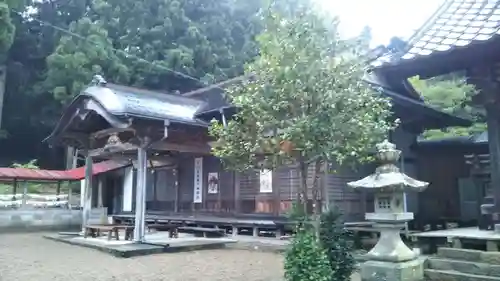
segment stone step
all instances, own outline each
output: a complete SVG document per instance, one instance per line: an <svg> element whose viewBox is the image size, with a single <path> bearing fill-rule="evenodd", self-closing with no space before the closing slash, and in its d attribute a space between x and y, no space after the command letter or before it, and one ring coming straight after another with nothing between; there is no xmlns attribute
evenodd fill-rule
<svg viewBox="0 0 500 281"><path fill-rule="evenodd" d="M468 274L450 270L446 270L426 269L424 273L426 280L431 281L500 281L500 277L496 277L480 275Z"/></svg>
<svg viewBox="0 0 500 281"><path fill-rule="evenodd" d="M491 264L500 265L500 252L484 251L464 249L452 248L447 248L443 247L438 249L437 256L441 258L457 260L485 263Z"/></svg>
<svg viewBox="0 0 500 281"><path fill-rule="evenodd" d="M427 258L427 266L429 269L444 270L451 271L455 271L468 274L481 275L497 277L500 277L500 265L496 265L492 264L466 261L446 259L442 258Z"/></svg>

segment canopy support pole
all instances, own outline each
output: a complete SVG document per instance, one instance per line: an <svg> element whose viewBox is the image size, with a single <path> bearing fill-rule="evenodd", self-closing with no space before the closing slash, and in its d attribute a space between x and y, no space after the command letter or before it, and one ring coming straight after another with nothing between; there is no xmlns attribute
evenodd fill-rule
<svg viewBox="0 0 500 281"><path fill-rule="evenodd" d="M84 198L83 204L83 208L82 229L83 233L85 233L88 223L90 216L91 209L92 191L92 181L93 161L91 156L87 155L85 159L85 181L84 194L80 195Z"/></svg>
<svg viewBox="0 0 500 281"><path fill-rule="evenodd" d="M140 146L137 150L137 170L136 193L135 216L134 242L139 243L144 242L145 230L145 212L146 206L145 201L147 170L147 151L145 146Z"/></svg>

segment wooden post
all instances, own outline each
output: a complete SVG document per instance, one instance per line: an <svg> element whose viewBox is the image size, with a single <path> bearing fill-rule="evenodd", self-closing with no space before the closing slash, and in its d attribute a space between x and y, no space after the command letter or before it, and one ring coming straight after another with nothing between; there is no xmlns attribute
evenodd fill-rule
<svg viewBox="0 0 500 281"><path fill-rule="evenodd" d="M67 182L68 186L68 202L67 207L68 205L68 209L72 209L72 203L71 205L73 194L72 196L72 192L73 186L71 182Z"/></svg>
<svg viewBox="0 0 500 281"><path fill-rule="evenodd" d="M500 113L498 113L498 108L496 104L493 106L486 106L487 118L488 139L488 143L490 155L490 168L491 186L495 200L495 205L496 213L500 213L500 146Z"/></svg>
<svg viewBox="0 0 500 281"><path fill-rule="evenodd" d="M102 208L103 206L103 181L102 177L98 177L98 200L97 204L98 208Z"/></svg>
<svg viewBox="0 0 500 281"><path fill-rule="evenodd" d="M86 229L85 229L88 224L88 222L90 215L92 203L91 201L92 199L92 189L93 167L93 162L92 157L88 155L88 152L87 155L85 159L85 180L84 195L83 193L84 198L83 213L82 211L83 217L82 230L84 234Z"/></svg>
<svg viewBox="0 0 500 281"><path fill-rule="evenodd" d="M12 201L16 201L17 190L18 184L18 183L17 179L14 179L13 182L12 197Z"/></svg>
<svg viewBox="0 0 500 281"><path fill-rule="evenodd" d="M152 168L153 178L153 183L152 181L153 189L153 205L156 206L158 201L159 201L157 197L157 193L158 183L157 185L158 179L158 174L157 170L156 170Z"/></svg>
<svg viewBox="0 0 500 281"><path fill-rule="evenodd" d="M177 213L179 212L179 194L180 196L179 187L179 183L178 168L177 166L173 168L174 184L175 191L174 206L174 212Z"/></svg>
<svg viewBox="0 0 500 281"><path fill-rule="evenodd" d="M497 222L498 218L498 213L500 213L500 132L500 114L498 111L498 104L500 100L498 96L499 88L496 81L497 77L496 71L493 67L489 66L480 67L473 69L469 72L470 79L476 86L480 90L479 99L486 111L487 126L490 161L490 170L491 186L495 203L495 211L496 215L493 219Z"/></svg>
<svg viewBox="0 0 500 281"><path fill-rule="evenodd" d="M137 163L136 194L135 215L134 242L140 243L144 242L145 230L145 198L146 188L147 166L147 155L145 147L142 146L137 149Z"/></svg>
<svg viewBox="0 0 500 281"><path fill-rule="evenodd" d="M59 194L60 196L61 186L61 181L59 181L57 182L56 193L56 197L57 195L56 201L60 201Z"/></svg>
<svg viewBox="0 0 500 281"><path fill-rule="evenodd" d="M274 207L273 208L273 214L278 217L280 213L281 197L280 195L281 193L278 169L272 171L272 183L273 203Z"/></svg>
<svg viewBox="0 0 500 281"><path fill-rule="evenodd" d="M25 181L23 183L23 191L22 202L22 206L23 208L26 207L27 199L28 187L28 183L29 182Z"/></svg>
<svg viewBox="0 0 500 281"><path fill-rule="evenodd" d="M233 173L233 177L234 197L234 212L237 214L241 213L241 208L240 189L240 173L235 171Z"/></svg>
<svg viewBox="0 0 500 281"><path fill-rule="evenodd" d="M217 174L218 174L217 193L217 207L219 214L222 210L222 192L221 179L223 175L220 171L221 171L220 167L222 166L220 164L219 167Z"/></svg>

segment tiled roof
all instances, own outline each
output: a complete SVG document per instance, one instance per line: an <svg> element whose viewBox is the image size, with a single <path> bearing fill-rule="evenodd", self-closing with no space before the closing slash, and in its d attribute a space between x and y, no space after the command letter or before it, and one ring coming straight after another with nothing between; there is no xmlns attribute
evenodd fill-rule
<svg viewBox="0 0 500 281"><path fill-rule="evenodd" d="M416 59L429 56L433 54L447 52L452 50L466 47L472 44L486 41L500 34L500 1L484 0L447 0L441 7L421 28L409 41L409 48L404 52L396 56L392 55L385 55L372 62L373 67L377 67L393 63L397 64L402 61Z"/></svg>

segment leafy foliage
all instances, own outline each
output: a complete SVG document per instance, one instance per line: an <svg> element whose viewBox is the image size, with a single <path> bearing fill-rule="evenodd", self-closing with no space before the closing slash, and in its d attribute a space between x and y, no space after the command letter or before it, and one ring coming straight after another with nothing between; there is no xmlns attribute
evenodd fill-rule
<svg viewBox="0 0 500 281"><path fill-rule="evenodd" d="M11 46L13 42L15 30L15 26L12 22L10 14L10 7L6 1L2 0L0 3L0 63L3 63L6 59L7 53Z"/></svg>
<svg viewBox="0 0 500 281"><path fill-rule="evenodd" d="M354 273L356 261L352 255L354 242L353 238L349 232L345 229L341 214L339 210L333 208L321 214L320 219L320 239L322 247L325 249L332 272L332 274L329 280L334 281L349 281L353 272Z"/></svg>
<svg viewBox="0 0 500 281"><path fill-rule="evenodd" d="M419 93L421 93L427 103L436 107L448 113L461 116L472 117L475 121L473 125L469 128L457 127L452 127L441 130L429 130L424 133L424 137L428 139L434 139L457 136L471 136L486 130L486 125L484 121L484 114L476 108L471 106L471 98L476 92L474 85L468 84L464 77L454 75L454 76L432 78L427 80L422 80L417 77L410 78L411 83Z"/></svg>
<svg viewBox="0 0 500 281"><path fill-rule="evenodd" d="M242 73L244 64L257 54L254 36L262 29L256 14L265 0L254 1L232 0L155 0L151 1L111 0L55 0L33 1L7 0L8 5L19 13L11 11L8 15L15 30L12 46L6 55L7 74L8 78L6 87L5 100L3 129L7 130L8 138L0 141L3 166L13 161L27 161L32 158L39 158L41 165L59 169L62 155L56 155L41 142L49 133L58 119L65 104L85 86L96 72L102 74L110 82L121 83L164 91L187 91L204 85L168 71L165 67L194 76L208 82L225 79ZM0 35L6 30L7 25L0 24ZM74 34L70 35L64 29L68 29Z"/></svg>
<svg viewBox="0 0 500 281"><path fill-rule="evenodd" d="M231 102L239 108L239 112L225 126L214 121L211 126L211 133L218 141L219 145L214 147L213 153L224 160L228 167L241 170L256 168L273 168L292 163L299 164L301 183L300 195L304 205L307 201L307 182L309 166L314 165L313 181L310 187L317 198L317 186L319 174L324 172L324 162L344 163L349 160L361 161L366 159L366 151L387 134L392 127L388 120L390 113L390 102L362 82L364 71L364 61L360 54L359 42L353 40L341 41L336 31L338 21L334 20L329 23L313 11L309 5L295 7L295 13L292 17L282 15L271 8L264 15L264 31L258 38L260 53L256 60L248 65L245 72L248 78L241 83L227 90L227 95ZM315 204L317 213L319 204Z"/></svg>
<svg viewBox="0 0 500 281"><path fill-rule="evenodd" d="M184 92L202 86L199 82L191 80L181 75L175 74L171 70L192 76L208 83L233 77L241 73L243 64L256 54L255 44L252 39L255 34L253 20L260 6L245 4L239 0L180 0L176 1L158 0L145 1L123 0L91 0L87 6L90 8L86 14L71 24L71 31L80 36L66 35L62 37L55 51L48 59L48 72L45 86L54 93L56 99L65 103L81 90L91 79L94 74L101 74L112 82L168 91L179 91Z"/></svg>
<svg viewBox="0 0 500 281"><path fill-rule="evenodd" d="M388 101L379 96L362 82L363 68L362 60L357 58L343 59L342 54L352 53L352 47L339 41L335 34L330 33L321 19L307 8L294 18L285 24L279 14L268 13L266 31L259 36L260 55L257 60L249 65L245 73L253 77L228 90L227 95L240 110L233 119L225 127L217 123L212 123L211 132L223 144L214 149L215 154L225 159L234 166L244 169L259 166L257 156L265 152L273 156L264 158L272 167L298 156L283 150L283 145L286 140L293 145L294 151L300 151L300 155L308 162L316 157L341 162L351 156L360 156L390 129L390 125L386 120L390 114Z"/></svg>
<svg viewBox="0 0 500 281"><path fill-rule="evenodd" d="M37 160L35 159L33 159L28 162L24 164L19 163L15 163L10 166L13 168L17 168L34 169L39 169L39 166L37 164Z"/></svg>
<svg viewBox="0 0 500 281"><path fill-rule="evenodd" d="M288 281L302 281L306 280L325 281L330 281L331 279L332 271L325 251L317 239L313 232L302 229L297 232L285 254L285 279Z"/></svg>

